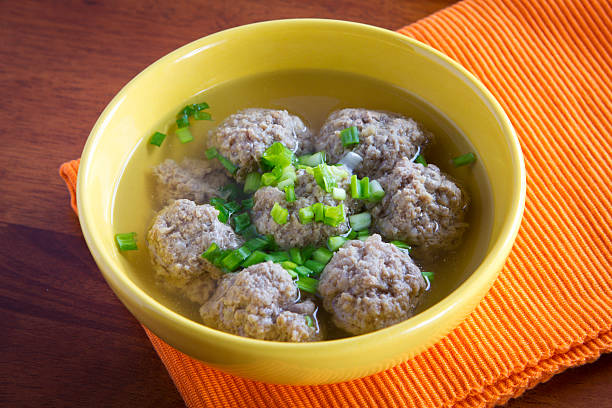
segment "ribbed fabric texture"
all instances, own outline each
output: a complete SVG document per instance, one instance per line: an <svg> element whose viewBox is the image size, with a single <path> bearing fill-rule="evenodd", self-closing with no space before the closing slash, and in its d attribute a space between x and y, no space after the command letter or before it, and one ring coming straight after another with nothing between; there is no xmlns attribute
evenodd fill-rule
<svg viewBox="0 0 612 408"><path fill-rule="evenodd" d="M569 367L595 360L601 353L612 351L611 151L612 133L612 5L606 1L466 0L398 31L428 44L452 57L479 78L501 103L515 127L523 149L528 177L525 215L516 243L497 282L475 311L443 340L412 360L381 373L346 383L318 386L276 386L233 377L198 362L167 345L146 331L189 407L257 406L343 407L347 406L458 407L493 406L504 402ZM74 162L63 165L62 172L74 196Z"/></svg>

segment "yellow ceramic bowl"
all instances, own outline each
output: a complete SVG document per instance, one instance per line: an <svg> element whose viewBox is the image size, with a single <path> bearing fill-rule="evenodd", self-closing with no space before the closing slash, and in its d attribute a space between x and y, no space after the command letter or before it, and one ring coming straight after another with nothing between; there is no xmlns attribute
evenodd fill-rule
<svg viewBox="0 0 612 408"><path fill-rule="evenodd" d="M139 321L168 343L185 353L229 373L266 382L289 384L315 384L345 381L381 371L412 357L429 347L462 321L485 295L497 276L510 250L520 224L525 197L525 171L519 144L510 122L500 106L482 84L458 64L424 44L391 31L354 23L324 20L286 20L262 23L235 28L202 38L167 55L146 69L121 90L100 116L86 143L79 172L77 194L81 226L88 245L106 280L120 299ZM166 117L190 97L218 83L260 73L295 69L327 69L369 76L407 90L438 108L470 139L490 180L493 210L490 241L485 258L467 280L443 300L409 320L374 333L332 341L304 344L278 343L239 337L211 329L188 319L163 306L150 296L130 278L129 266L115 247L112 223L113 201L119 178L135 146L161 117Z"/></svg>

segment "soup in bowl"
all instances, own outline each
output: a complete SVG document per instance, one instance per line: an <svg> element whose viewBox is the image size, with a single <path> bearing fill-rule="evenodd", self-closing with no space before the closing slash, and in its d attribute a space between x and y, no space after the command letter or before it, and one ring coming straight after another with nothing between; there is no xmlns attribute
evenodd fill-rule
<svg viewBox="0 0 612 408"><path fill-rule="evenodd" d="M313 384L343 381L377 372L411 357L433 344L466 317L490 287L508 254L520 223L524 199L524 169L517 139L501 107L478 81L454 62L421 43L390 31L353 23L321 20L286 20L240 27L206 37L179 49L153 64L127 85L108 106L93 129L83 153L77 189L80 221L89 247L109 285L138 320L172 346L200 360L232 374L268 382L291 384ZM442 183L453 193L459 209L450 221L431 218L434 234L426 240L407 222L412 190L440 191ZM365 271L380 278L380 265L401 284L391 303L375 303L364 315L356 312L369 288L359 290L359 273ZM208 234L189 255L198 272L192 273L170 248L185 248L184 241L168 243L166 232L180 229L174 221L191 211L204 221L190 226L198 233L179 232L183 240ZM281 293L280 282L287 291L281 301L271 301L278 310L263 317L270 323L247 331L248 322L235 317L258 302L270 302L259 289L270 286L270 292ZM255 155L244 155L262 140L255 132L234 141L235 132L246 127L241 119L260 129L277 126L294 138L269 137ZM176 172L194 165L213 168L220 177L199 168L203 186L184 188L169 181ZM138 251L120 251L114 236L135 231ZM380 260L346 273L346 261L360 263L367 253ZM246 304L234 310L227 305L237 303L227 295L243 287ZM387 133L398 135L398 142L385 146L373 136ZM247 242L272 236L266 247L250 247ZM150 136L156 132L167 134L160 146L151 143ZM473 159L459 166L452 160L469 153ZM256 188L245 188L253 174L260 178ZM451 207L447 197L434 202L447 211ZM424 209L421 198L414 210L432 215L436 211ZM222 216L228 204L239 204L234 213ZM318 203L328 217L315 220ZM385 307L399 311L383 319ZM337 306L349 294L357 300ZM360 157L360 163L351 162L349 153ZM385 127L379 124L398 123L398 129ZM290 161L279 164L284 151ZM312 157L326 151L325 159ZM295 138L304 146L291 145Z"/></svg>

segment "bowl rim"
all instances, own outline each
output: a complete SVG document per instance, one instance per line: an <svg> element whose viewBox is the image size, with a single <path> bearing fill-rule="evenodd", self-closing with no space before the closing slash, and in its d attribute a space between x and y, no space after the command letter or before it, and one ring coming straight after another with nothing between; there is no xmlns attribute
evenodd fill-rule
<svg viewBox="0 0 612 408"><path fill-rule="evenodd" d="M129 81L111 100L99 117L89 135L83 151L77 181L77 204L80 224L84 237L92 255L106 280L113 283L127 296L136 297L140 305L153 311L160 319L174 322L186 330L191 330L214 341L224 342L227 348L247 347L254 352L268 354L275 351L284 350L296 353L335 352L365 341L376 342L390 336L407 335L425 325L433 324L453 309L460 307L481 292L481 301L492 284L510 252L520 226L524 209L526 190L526 175L524 161L517 135L509 119L499 103L484 84L457 62L439 51L417 40L394 31L361 23L330 19L307 18L303 19L285 19L260 22L234 27L205 36L180 47L155 61ZM194 321L170 309L158 302L132 281L119 269L114 268L110 255L98 249L93 231L94 218L87 206L84 194L86 190L84 183L90 171L89 163L93 156L97 142L97 137L101 134L127 94L137 85L138 79L158 66L201 51L200 42L210 42L231 32L237 33L263 27L291 25L314 25L342 27L393 40L418 49L453 71L460 79L469 83L482 100L486 102L501 127L512 158L512 174L514 178L512 188L518 190L511 203L511 214L502 224L498 238L480 264L461 285L441 300L413 317L389 327L365 334L338 339L306 343L295 343L253 339L216 330ZM469 315L469 311L462 315L461 322ZM439 336L447 335L453 328Z"/></svg>

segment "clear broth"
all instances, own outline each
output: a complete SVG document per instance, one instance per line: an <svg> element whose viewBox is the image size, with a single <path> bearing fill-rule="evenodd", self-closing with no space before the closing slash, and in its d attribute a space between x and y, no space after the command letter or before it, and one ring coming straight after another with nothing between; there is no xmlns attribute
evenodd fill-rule
<svg viewBox="0 0 612 408"><path fill-rule="evenodd" d="M159 208L153 197L154 183L150 169L168 158L178 161L185 157L203 158L203 153L207 147L207 136L223 119L241 109L252 107L284 109L301 117L315 133L332 111L347 107L355 107L396 112L414 119L435 135L435 144L425 152L427 162L435 164L466 188L472 198L466 220L470 225L459 248L444 258L420 263L421 269L435 272L435 278L416 313L423 311L441 300L458 287L477 267L484 257L488 246L492 222L492 202L489 184L482 164L477 160L474 165L458 168L452 166L450 159L464 153L475 150L464 135L440 112L426 102L403 90L384 82L367 77L332 71L286 71L276 72L243 78L220 84L194 95L187 103L207 101L214 121L192 121L191 129L195 141L182 145L173 134L175 113L183 107L178 106L150 129L133 151L116 186L113 207L113 227L116 232L136 231L139 238L139 250L123 253L132 268L131 278L150 295L169 308L196 322L201 322L197 305L167 291L156 284L144 238L153 216ZM160 149L147 143L149 135L158 130L169 134ZM149 207L135 209L126 202L147 202ZM346 333L330 330L328 338L345 337ZM326 312L319 310L319 319L328 320Z"/></svg>

